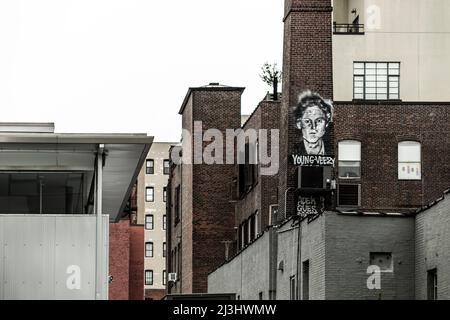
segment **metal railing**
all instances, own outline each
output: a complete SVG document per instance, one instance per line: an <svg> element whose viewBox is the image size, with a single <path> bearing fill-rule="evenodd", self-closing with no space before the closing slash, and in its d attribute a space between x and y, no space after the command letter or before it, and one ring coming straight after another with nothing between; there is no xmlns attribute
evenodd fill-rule
<svg viewBox="0 0 450 320"><path fill-rule="evenodd" d="M364 34L364 24L351 24L333 23L333 30L334 34Z"/></svg>

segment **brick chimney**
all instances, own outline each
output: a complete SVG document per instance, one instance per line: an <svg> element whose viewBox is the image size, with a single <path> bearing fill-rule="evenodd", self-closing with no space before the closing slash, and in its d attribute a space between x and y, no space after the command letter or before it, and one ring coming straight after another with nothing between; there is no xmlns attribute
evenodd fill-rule
<svg viewBox="0 0 450 320"><path fill-rule="evenodd" d="M280 174L279 191L280 207L278 220L285 217L285 190L290 189L287 193L286 216L294 215L295 209L295 204L293 188L297 188L297 167L290 161L291 155L294 151L294 147L301 137L299 130L295 128L295 121L292 109L297 105L299 94L307 90L319 93L324 99L333 99L332 54L332 11L331 0L285 0L284 33L283 76L283 92L280 125ZM332 128L329 133L334 136Z"/></svg>

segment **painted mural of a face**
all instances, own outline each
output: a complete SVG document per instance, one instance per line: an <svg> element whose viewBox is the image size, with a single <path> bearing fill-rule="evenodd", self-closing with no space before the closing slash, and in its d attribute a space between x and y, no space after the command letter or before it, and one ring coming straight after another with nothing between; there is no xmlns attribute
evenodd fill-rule
<svg viewBox="0 0 450 320"><path fill-rule="evenodd" d="M295 110L296 127L302 131L303 142L302 145L302 153L305 153L309 155L325 155L328 151L323 139L327 132L329 125L333 119L333 107L330 101L325 101L319 94L307 91L300 95L298 104Z"/></svg>

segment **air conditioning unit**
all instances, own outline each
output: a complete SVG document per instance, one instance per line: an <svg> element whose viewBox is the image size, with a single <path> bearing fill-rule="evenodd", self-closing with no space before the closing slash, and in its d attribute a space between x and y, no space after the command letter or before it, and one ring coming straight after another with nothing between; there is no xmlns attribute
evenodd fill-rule
<svg viewBox="0 0 450 320"><path fill-rule="evenodd" d="M332 173L333 167L329 166L321 167L317 167L312 166L308 167L298 167L298 188L305 190L315 190L319 191L328 190L332 189L333 182L332 177Z"/></svg>
<svg viewBox="0 0 450 320"><path fill-rule="evenodd" d="M177 273L169 273L168 276L168 282L176 282L177 280Z"/></svg>
<svg viewBox="0 0 450 320"><path fill-rule="evenodd" d="M338 199L337 203L338 207L351 208L356 208L360 206L361 206L361 185L357 184L339 184L338 187L338 193L337 195Z"/></svg>

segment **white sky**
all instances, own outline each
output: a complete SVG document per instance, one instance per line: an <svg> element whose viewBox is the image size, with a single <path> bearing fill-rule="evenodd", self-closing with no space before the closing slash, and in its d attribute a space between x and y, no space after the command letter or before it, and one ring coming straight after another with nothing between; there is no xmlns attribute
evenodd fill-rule
<svg viewBox="0 0 450 320"><path fill-rule="evenodd" d="M34 121L55 122L57 132L136 132L154 135L156 141L179 141L181 121L178 111L188 87L205 85L212 82L247 88L243 96L242 113L249 114L269 89L259 78L261 66L267 61L282 64L283 26L282 22L283 0L0 0L0 107L2 111L1 122L16 121Z"/></svg>

